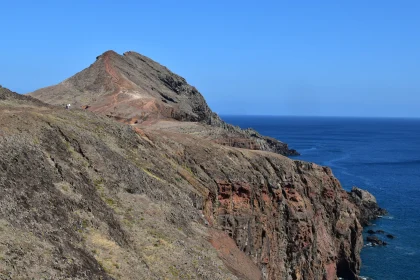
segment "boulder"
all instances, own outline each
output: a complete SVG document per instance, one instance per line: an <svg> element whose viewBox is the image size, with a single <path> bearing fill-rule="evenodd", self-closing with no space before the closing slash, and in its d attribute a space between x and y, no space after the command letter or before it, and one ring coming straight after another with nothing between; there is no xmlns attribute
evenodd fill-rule
<svg viewBox="0 0 420 280"><path fill-rule="evenodd" d="M379 239L377 236L374 235L370 236L369 236L365 239L373 245L371 246L382 246L387 245L387 243Z"/></svg>

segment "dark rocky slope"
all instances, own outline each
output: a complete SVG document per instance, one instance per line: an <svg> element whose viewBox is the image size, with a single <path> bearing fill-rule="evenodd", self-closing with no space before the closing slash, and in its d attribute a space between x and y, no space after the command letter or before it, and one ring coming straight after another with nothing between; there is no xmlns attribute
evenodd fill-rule
<svg viewBox="0 0 420 280"><path fill-rule="evenodd" d="M220 119L218 115L211 111L203 97L195 87L189 85L185 79L173 73L165 67L146 57L134 52L126 52L123 56L112 51L108 51L97 57L96 61L87 68L57 85L37 90L30 95L47 103L62 106L69 103L79 108L83 108L112 117L120 121L132 124L150 124L162 120L168 120L197 122L217 129L211 134L213 140L231 146L270 151L286 155L298 155L296 151L288 148L287 144L272 138L262 136L253 130L243 130L226 123Z"/></svg>
<svg viewBox="0 0 420 280"><path fill-rule="evenodd" d="M328 168L289 159L277 154L223 146L196 136L169 131L125 125L87 111L56 108L17 95L2 89L0 105L0 275L2 279L226 279L334 279L338 276L354 280L360 269L359 254L363 244L357 208Z"/></svg>

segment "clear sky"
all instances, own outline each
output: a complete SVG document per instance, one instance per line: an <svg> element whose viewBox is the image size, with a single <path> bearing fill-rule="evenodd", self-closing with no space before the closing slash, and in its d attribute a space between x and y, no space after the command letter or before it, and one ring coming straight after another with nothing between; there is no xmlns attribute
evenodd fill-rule
<svg viewBox="0 0 420 280"><path fill-rule="evenodd" d="M104 51L112 49L121 54L129 50L137 51L159 62L184 77L204 95L212 109L220 114L320 115L325 116L385 116L420 117L420 1L386 0L280 1L213 0L131 1L82 0L26 1L14 0L0 2L0 84L13 90L23 93L57 83L87 67Z"/></svg>

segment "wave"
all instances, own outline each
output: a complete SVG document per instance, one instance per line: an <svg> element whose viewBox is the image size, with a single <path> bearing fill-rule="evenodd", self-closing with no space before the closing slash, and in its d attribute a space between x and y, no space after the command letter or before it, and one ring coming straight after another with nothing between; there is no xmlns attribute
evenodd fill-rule
<svg viewBox="0 0 420 280"><path fill-rule="evenodd" d="M342 174L347 176L356 178L361 179L359 180L363 182L358 184L358 185L363 186L361 185L366 186L373 187L375 186L373 182L365 176L362 176L358 174L356 174L349 172L347 168L342 167L337 173L336 175L338 174ZM354 183L353 184L354 186Z"/></svg>
<svg viewBox="0 0 420 280"><path fill-rule="evenodd" d="M299 149L299 152L304 153L312 151L317 150L317 147L310 147L312 148L303 149Z"/></svg>
<svg viewBox="0 0 420 280"><path fill-rule="evenodd" d="M323 165L331 167L336 165L335 163L343 161L348 159L349 157L350 159L350 154L345 154L344 156L337 158L333 159L323 162Z"/></svg>
<svg viewBox="0 0 420 280"><path fill-rule="evenodd" d="M420 164L420 159L418 160L412 160L394 161L386 161L368 162L363 163L361 164L368 165L416 165Z"/></svg>
<svg viewBox="0 0 420 280"><path fill-rule="evenodd" d="M393 220L394 218L394 216L390 216L386 215L387 216L381 216L380 218L389 220Z"/></svg>
<svg viewBox="0 0 420 280"><path fill-rule="evenodd" d="M419 250L414 250L413 252L413 248L409 247L405 247L397 246L393 249L400 251L403 255L410 256L418 255L419 254Z"/></svg>
<svg viewBox="0 0 420 280"><path fill-rule="evenodd" d="M365 280L375 280L373 278L365 276L359 276L360 279Z"/></svg>

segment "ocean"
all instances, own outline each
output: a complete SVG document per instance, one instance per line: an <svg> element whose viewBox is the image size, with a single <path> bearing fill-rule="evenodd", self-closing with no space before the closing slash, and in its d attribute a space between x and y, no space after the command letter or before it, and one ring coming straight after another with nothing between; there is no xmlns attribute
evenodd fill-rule
<svg viewBox="0 0 420 280"><path fill-rule="evenodd" d="M262 134L273 137L289 144L290 148L296 149L302 155L292 158L313 162L322 165L331 167L334 174L340 181L344 189L350 190L354 185L367 190L376 197L379 205L389 211L388 215L373 221L373 225L364 229L364 239L369 229L378 230L394 235L395 239L389 239L384 234L377 235L389 244L382 247L364 247L361 254L362 262L361 275L375 280L387 280L420 279L420 119L364 118L302 117L264 116L221 116L225 121L243 128L252 127Z"/></svg>

